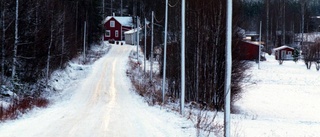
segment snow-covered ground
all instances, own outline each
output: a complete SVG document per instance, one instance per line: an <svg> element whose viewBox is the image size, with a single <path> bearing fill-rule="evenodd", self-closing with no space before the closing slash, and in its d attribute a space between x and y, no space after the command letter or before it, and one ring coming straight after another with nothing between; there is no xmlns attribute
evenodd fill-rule
<svg viewBox="0 0 320 137"><path fill-rule="evenodd" d="M247 73L253 77L244 81L244 91L240 100L235 103L237 114L232 114L231 125L231 133L232 137L311 137L320 136L320 107L318 107L318 101L320 98L320 90L317 89L320 87L320 73L314 67L309 70L306 69L303 61L299 61L296 63L292 61L285 61L281 66L274 58L276 57L266 55L267 61L261 62L261 69L258 69L258 65L254 62L250 62L252 66ZM223 113L219 112L216 120L218 126L223 124ZM222 132L217 136L223 136ZM214 136L213 133L209 136Z"/></svg>
<svg viewBox="0 0 320 137"><path fill-rule="evenodd" d="M131 84L125 73L129 54L136 47L127 45L121 46L114 44L108 54L95 62L91 67L81 67L81 69L88 69L88 73L86 77L64 89L59 96L56 97L54 104L45 109L34 110L17 120L5 122L0 124L0 136L3 137L90 137L148 137L191 137L196 135L193 124L182 117L166 110L148 106L141 97L131 90ZM75 65L75 67L80 67Z"/></svg>
<svg viewBox="0 0 320 137"><path fill-rule="evenodd" d="M313 137L320 136L320 109L319 105L320 95L320 73L315 68L311 68L311 70L307 70L302 60L296 63L292 61L287 61L280 65L274 58L274 56L267 56L267 61L261 63L261 69L258 69L257 63L252 63L252 68L247 72L253 77L244 84L246 85L243 92L242 99L237 102L236 105L240 114L236 114L232 116L233 123L231 128L236 129L239 136L250 137Z"/></svg>
<svg viewBox="0 0 320 137"><path fill-rule="evenodd" d="M165 137L169 136L180 137L191 137L196 136L196 131L193 124L178 114L158 107L151 107L146 104L140 96L131 90L131 84L125 73L129 54L136 50L135 46L123 45L125 46L113 45L109 53L97 61L92 65L83 65L70 64L70 68L67 69L68 73L57 72L56 76L64 78L54 77L53 84L57 91L62 90L59 94L53 97L54 104L44 109L36 109L17 120L9 121L0 124L0 137L36 137L43 136L47 137L66 136L70 137L75 136L86 137L90 136L99 137L106 136L115 137L125 137L130 136L145 137L154 136ZM244 92L241 99L236 102L235 106L237 110L237 114L232 114L231 119L231 135L237 137L313 137L320 136L320 108L318 104L320 97L320 73L314 67L308 71L302 61L295 63L292 61L286 61L280 66L273 56L267 56L267 61L261 62L261 69L258 69L257 65L252 62L252 68L247 72L253 77L244 82ZM217 121L221 125L223 122L223 113L218 113ZM63 81L69 81L75 83L64 85Z"/></svg>

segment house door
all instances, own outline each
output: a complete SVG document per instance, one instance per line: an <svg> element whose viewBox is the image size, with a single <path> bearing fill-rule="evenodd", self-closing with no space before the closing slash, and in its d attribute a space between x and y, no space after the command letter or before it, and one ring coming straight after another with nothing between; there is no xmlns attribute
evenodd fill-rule
<svg viewBox="0 0 320 137"><path fill-rule="evenodd" d="M284 59L282 60L286 59L286 51L285 50L281 50L281 59Z"/></svg>
<svg viewBox="0 0 320 137"><path fill-rule="evenodd" d="M292 56L292 51L288 51L288 53L286 57L288 58L286 59L293 59Z"/></svg>

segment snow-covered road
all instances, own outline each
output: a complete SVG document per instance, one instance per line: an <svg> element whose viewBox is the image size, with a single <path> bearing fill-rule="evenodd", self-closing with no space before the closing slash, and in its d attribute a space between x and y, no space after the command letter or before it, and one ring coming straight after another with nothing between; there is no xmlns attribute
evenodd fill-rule
<svg viewBox="0 0 320 137"><path fill-rule="evenodd" d="M68 100L64 100L56 103L48 108L36 111L18 120L0 124L0 136L3 137L130 137L181 137L195 136L195 130L190 122L179 116L154 107L150 107L138 96L130 90L131 86L130 82L125 73L129 52L136 48L133 46L113 46L108 54L94 63L88 77L84 79L78 84L67 89L66 93L72 93Z"/></svg>

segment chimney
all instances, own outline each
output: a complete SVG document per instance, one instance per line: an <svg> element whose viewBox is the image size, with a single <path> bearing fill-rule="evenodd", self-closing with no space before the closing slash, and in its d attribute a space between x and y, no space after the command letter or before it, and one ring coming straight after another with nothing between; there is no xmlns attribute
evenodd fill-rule
<svg viewBox="0 0 320 137"><path fill-rule="evenodd" d="M113 16L115 16L115 13L113 11Z"/></svg>

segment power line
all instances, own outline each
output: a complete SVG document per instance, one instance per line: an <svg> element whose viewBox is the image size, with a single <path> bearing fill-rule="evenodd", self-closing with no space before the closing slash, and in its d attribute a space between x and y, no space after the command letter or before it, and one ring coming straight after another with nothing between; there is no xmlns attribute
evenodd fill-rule
<svg viewBox="0 0 320 137"><path fill-rule="evenodd" d="M162 22L164 18L163 18L159 21L153 13L154 20L158 23L161 23Z"/></svg>
<svg viewBox="0 0 320 137"><path fill-rule="evenodd" d="M171 8L175 7L179 4L180 0L179 0L173 5L172 6L169 2L168 4Z"/></svg>

